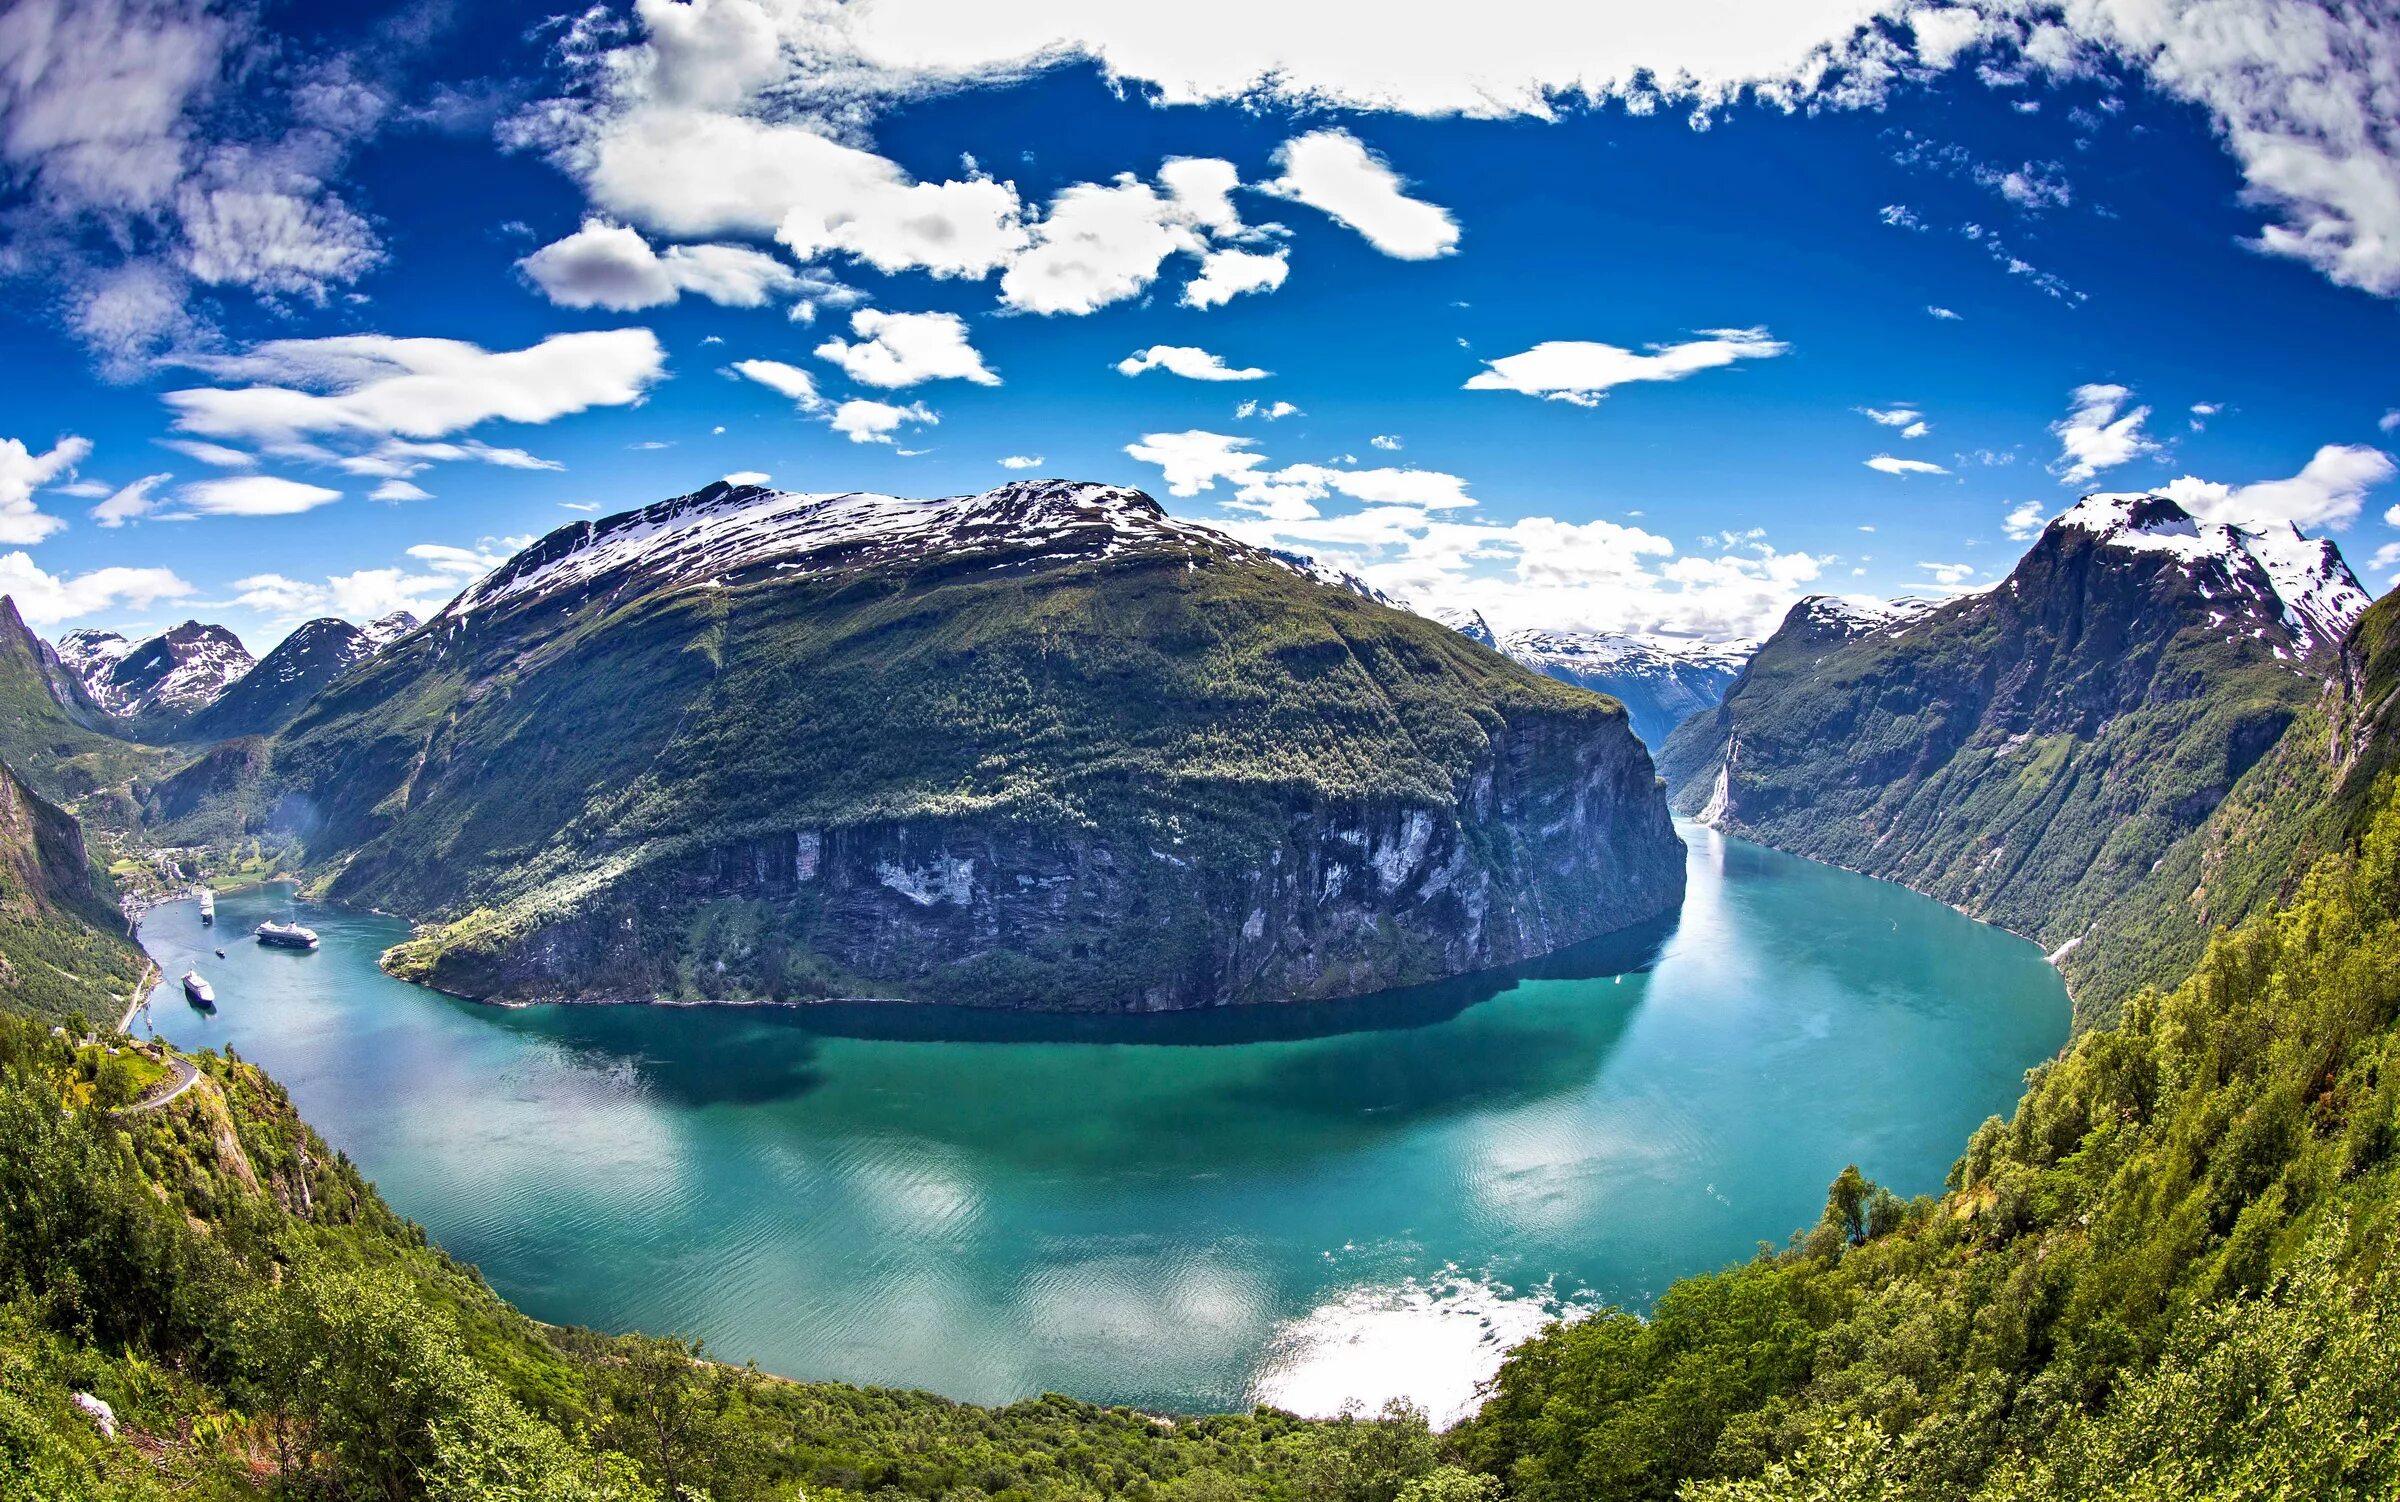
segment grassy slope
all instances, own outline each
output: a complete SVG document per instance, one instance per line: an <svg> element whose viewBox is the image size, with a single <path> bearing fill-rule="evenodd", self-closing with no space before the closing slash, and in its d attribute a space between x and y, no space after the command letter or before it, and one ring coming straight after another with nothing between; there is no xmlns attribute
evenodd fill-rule
<svg viewBox="0 0 2400 1502"><path fill-rule="evenodd" d="M146 968L113 903L106 875L93 868L74 817L43 800L0 762L0 994L11 1009L59 1021L79 1015L103 1026L114 1022Z"/></svg>

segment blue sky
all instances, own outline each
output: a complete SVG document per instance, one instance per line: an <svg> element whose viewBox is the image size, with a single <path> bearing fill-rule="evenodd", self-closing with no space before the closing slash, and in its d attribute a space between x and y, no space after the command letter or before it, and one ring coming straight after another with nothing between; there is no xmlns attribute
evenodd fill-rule
<svg viewBox="0 0 2400 1502"><path fill-rule="evenodd" d="M214 6L195 0L23 0L0 25L0 338L0 579L44 629L222 619L260 650L305 616L431 608L525 538L747 471L790 489L956 494L1029 473L1138 484L1181 513L1338 560L1421 605L1478 604L1503 626L1584 625L1729 637L1764 632L1799 593L1919 594L1986 584L2081 490L2165 488L2207 513L2330 532L2377 592L2400 567L2394 297L2400 294L2400 39L2392 22L2292 0L1961 6L1738 0L1678 8L1494 4L1467 38L1441 6L1352 37L1340 7L1242 0L1192 16L1058 0L987 10L956 0L648 0L565 18L505 5Z"/></svg>

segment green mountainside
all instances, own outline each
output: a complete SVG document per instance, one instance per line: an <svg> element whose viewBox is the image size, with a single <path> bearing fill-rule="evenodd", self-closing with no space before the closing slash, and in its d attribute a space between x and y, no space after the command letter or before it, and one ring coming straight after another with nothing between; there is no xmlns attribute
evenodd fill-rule
<svg viewBox="0 0 2400 1502"><path fill-rule="evenodd" d="M92 866L78 820L33 792L5 763L0 763L0 994L11 1010L59 1020L79 1014L95 1022L111 1022L119 1015L147 967L109 893L105 876Z"/></svg>
<svg viewBox="0 0 2400 1502"><path fill-rule="evenodd" d="M0 1023L0 1492L64 1501L293 1495L461 1499L845 1499L1436 1502L1684 1497L1699 1502L2390 1496L2400 1479L2400 777L2349 780L2392 756L2391 726L2371 715L2317 744L2342 792L2270 811L2332 840L2285 902L2213 940L2197 969L2169 990L2153 985L2036 1072L2016 1113L1975 1133L1941 1197L1901 1202L1852 1169L1832 1185L1824 1219L1781 1251L1671 1287L1646 1319L1612 1312L1554 1328L1511 1353L1481 1414L1444 1437L1410 1414L1328 1423L1259 1414L1168 1421L1054 1397L986 1410L916 1394L780 1381L694 1363L676 1342L552 1329L522 1319L395 1217L250 1065L204 1055L201 1082L160 1111L117 1114L165 1075L165 1060L52 1038L38 1023ZM2390 601L2361 622L2351 661L2361 685L2389 687L2400 660ZM113 1439L74 1405L78 1393L111 1405Z"/></svg>
<svg viewBox="0 0 2400 1502"><path fill-rule="evenodd" d="M134 743L111 732L106 714L91 702L48 645L27 628L13 601L0 595L0 757L29 784L54 801L74 803L96 796L112 804L128 779L154 774L173 761L172 753Z"/></svg>
<svg viewBox="0 0 2400 1502"><path fill-rule="evenodd" d="M543 538L418 630L339 678L272 740L264 769L222 764L190 774L241 786L250 831L295 838L324 895L438 923L390 958L394 972L471 996L757 998L876 994L1043 1008L1146 1009L1354 994L1510 963L1669 911L1681 897L1682 857L1648 758L1614 702L1555 683L1449 631L1166 514L1139 492L1050 480L940 501L798 496L727 485ZM178 828L206 828L216 803L182 778L159 792Z"/></svg>
<svg viewBox="0 0 2400 1502"><path fill-rule="evenodd" d="M1923 611L1862 614L1833 599L1804 601L1751 662L1723 704L1680 725L1659 758L1679 809L1777 847L1899 882L2057 949L2095 941L2137 889L2156 899L2169 862L2298 720L2315 712L2339 666L2339 641L2366 600L2329 544L2198 523L2162 497L2092 497L2051 525L2004 583L1980 594ZM2084 1022L2121 1002L2142 962L2114 965L2087 987L2070 967ZM2189 963L2208 928L2248 909L2217 907L2188 927L2174 958Z"/></svg>

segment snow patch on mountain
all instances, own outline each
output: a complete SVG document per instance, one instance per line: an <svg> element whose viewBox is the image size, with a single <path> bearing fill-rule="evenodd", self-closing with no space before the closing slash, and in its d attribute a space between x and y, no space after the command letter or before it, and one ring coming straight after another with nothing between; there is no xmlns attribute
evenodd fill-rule
<svg viewBox="0 0 2400 1502"><path fill-rule="evenodd" d="M2198 520L2167 497L2137 493L2097 493L2083 497L2051 525L2089 532L2104 546L2139 553L2165 553L2179 560L2187 571L2215 567L2234 590L2270 607L2305 652L2338 646L2371 601L2330 539L2309 539L2288 521L2241 524Z"/></svg>
<svg viewBox="0 0 2400 1502"><path fill-rule="evenodd" d="M134 643L115 632L89 629L65 633L56 647L61 661L83 685L95 704L112 715L130 718L154 712L190 714L210 705L254 666L254 660L235 634L223 627L188 620L166 632Z"/></svg>
<svg viewBox="0 0 2400 1502"><path fill-rule="evenodd" d="M1300 555L1278 555L1243 544L1217 530L1171 517L1140 490L1084 482L1033 480L1013 482L979 494L919 500L872 493L797 493L721 482L689 495L555 531L470 587L436 617L453 623L495 607L586 591L619 575L645 589L674 584L705 584L760 567L802 572L1002 549L1043 548L1045 556L1110 557L1141 547L1182 544L1224 555L1270 559L1303 575L1391 603L1361 581Z"/></svg>

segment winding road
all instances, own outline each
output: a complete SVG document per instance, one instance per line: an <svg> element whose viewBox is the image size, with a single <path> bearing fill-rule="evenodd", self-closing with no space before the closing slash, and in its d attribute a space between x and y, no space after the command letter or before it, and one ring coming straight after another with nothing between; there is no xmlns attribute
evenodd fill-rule
<svg viewBox="0 0 2400 1502"><path fill-rule="evenodd" d="M164 1061L174 1073L175 1079L171 1087L161 1091L156 1089L122 1110L119 1114L131 1114L158 1109L177 1099L194 1085L200 1076L196 1066L178 1054L168 1053Z"/></svg>

